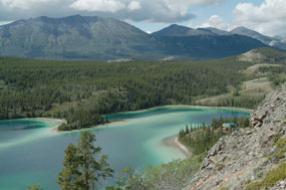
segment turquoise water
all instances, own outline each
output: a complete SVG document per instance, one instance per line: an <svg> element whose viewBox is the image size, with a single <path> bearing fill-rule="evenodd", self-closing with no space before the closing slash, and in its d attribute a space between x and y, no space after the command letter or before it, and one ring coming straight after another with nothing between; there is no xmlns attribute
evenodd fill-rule
<svg viewBox="0 0 286 190"><path fill-rule="evenodd" d="M248 116L248 112L211 108L197 108L182 106L166 106L135 112L129 112L110 115L106 116L109 120L119 121L89 130L95 133L97 138L96 145L101 146L105 154L108 155L112 168L117 172L121 171L124 167L132 167L139 170L145 167L157 165L169 162L176 159L185 159L184 155L180 150L165 145L162 140L168 137L176 135L180 129L184 128L188 124L199 125L203 123L209 123L213 118L224 117L229 117ZM68 144L76 142L80 136L78 131L63 133L58 133L53 130L60 122L56 120L26 119L18 120L0 121L0 190L23 190L29 185L35 183L40 184L46 190L54 190L59 188L56 183L57 175L60 171L65 149Z"/></svg>

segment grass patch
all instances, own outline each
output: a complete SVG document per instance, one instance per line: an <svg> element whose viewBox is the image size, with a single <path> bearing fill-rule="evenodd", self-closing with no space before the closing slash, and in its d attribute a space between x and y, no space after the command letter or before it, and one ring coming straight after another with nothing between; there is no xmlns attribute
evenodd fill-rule
<svg viewBox="0 0 286 190"><path fill-rule="evenodd" d="M247 93L242 91L237 90L229 93L216 96L212 96L205 98L199 98L193 103L197 105L212 106L216 106L220 107L223 106L240 107L252 109L254 108L265 98L266 92L262 92L261 89L257 89L259 90L252 91L251 93Z"/></svg>
<svg viewBox="0 0 286 190"><path fill-rule="evenodd" d="M258 190L265 189L271 187L272 187L278 182L281 180L284 180L286 177L286 162L283 163L278 166L278 167L273 169L267 173L263 180L257 181L252 182L250 183L246 186L246 190Z"/></svg>
<svg viewBox="0 0 286 190"><path fill-rule="evenodd" d="M275 145L277 150L275 152L273 156L275 156L273 157L279 160L285 158L286 148L286 138L280 138L276 143Z"/></svg>

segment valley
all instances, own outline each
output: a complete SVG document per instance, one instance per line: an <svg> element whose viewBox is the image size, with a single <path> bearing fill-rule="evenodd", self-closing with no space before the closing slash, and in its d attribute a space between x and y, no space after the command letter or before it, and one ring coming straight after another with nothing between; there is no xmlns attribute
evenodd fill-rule
<svg viewBox="0 0 286 190"><path fill-rule="evenodd" d="M267 94L284 82L285 56L284 52L271 49L256 49L241 55L222 59L203 61L139 61L115 63L92 61L60 61L34 60L4 57L0 59L0 73L1 89L0 93L1 139L0 147L1 171L5 171L0 178L1 187L18 190L20 188L27 188L30 184L39 183L47 190L58 189L56 177L60 170L64 149L68 144L77 142L81 131L89 131L96 134L98 145L103 148L103 153L108 155L112 167L115 171L114 177L101 182L101 187L113 184L124 168L129 167L147 176L151 184L158 189L163 189L167 186L178 189L186 187L199 168L208 151L217 141L220 137L229 134L222 131L221 125L218 129L199 129L191 134L197 135L196 140L212 134L213 140L203 140L194 145L176 138L180 131L187 126L194 128L211 125L219 118L241 118L249 117L249 112L261 102ZM176 168L178 175L167 172ZM142 174L138 174L138 180L133 183L139 183ZM21 177L21 183L13 183ZM122 153L128 147L128 154ZM12 158L22 157L21 161ZM192 168L187 172L186 165ZM59 118L58 120L42 118ZM26 155L26 152L37 153ZM272 59L273 53L277 59Z"/></svg>
<svg viewBox="0 0 286 190"><path fill-rule="evenodd" d="M110 0L0 0L0 190L286 190L286 1L280 0Z"/></svg>

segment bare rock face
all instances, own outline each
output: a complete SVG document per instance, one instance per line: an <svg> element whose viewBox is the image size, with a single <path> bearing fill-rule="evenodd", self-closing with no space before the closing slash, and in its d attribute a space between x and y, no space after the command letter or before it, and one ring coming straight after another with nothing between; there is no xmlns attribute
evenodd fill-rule
<svg viewBox="0 0 286 190"><path fill-rule="evenodd" d="M204 160L200 171L195 176L188 186L183 190L208 190L225 188L233 190L240 190L244 189L245 185L248 181L258 179L265 172L274 166L275 163L268 159L268 157L274 150L274 143L277 137L285 136L286 132L286 88L282 86L282 88L268 95L265 100L251 115L251 122L253 127L245 129L240 129L228 136L222 137L216 145L212 147L207 156Z"/></svg>
<svg viewBox="0 0 286 190"><path fill-rule="evenodd" d="M282 180L284 181L279 181L275 186L270 189L271 190L285 190L286 188L286 180Z"/></svg>

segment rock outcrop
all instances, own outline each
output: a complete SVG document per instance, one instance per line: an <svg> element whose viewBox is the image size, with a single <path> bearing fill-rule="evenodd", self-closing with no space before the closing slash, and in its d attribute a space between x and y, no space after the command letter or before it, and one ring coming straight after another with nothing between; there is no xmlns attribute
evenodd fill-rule
<svg viewBox="0 0 286 190"><path fill-rule="evenodd" d="M238 130L227 136L221 138L217 144L209 151L207 156L204 160L201 170L197 173L188 186L183 190L204 190L221 189L242 190L248 182L261 178L263 175L277 164L273 160L269 159L269 155L275 151L275 143L279 137L285 136L286 132L286 87L282 87L268 95L263 103L252 113L251 118L252 127ZM282 182L277 184L277 187L273 187L273 189L278 189L283 185Z"/></svg>

